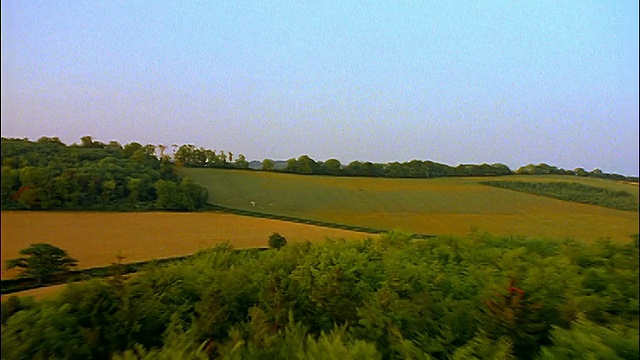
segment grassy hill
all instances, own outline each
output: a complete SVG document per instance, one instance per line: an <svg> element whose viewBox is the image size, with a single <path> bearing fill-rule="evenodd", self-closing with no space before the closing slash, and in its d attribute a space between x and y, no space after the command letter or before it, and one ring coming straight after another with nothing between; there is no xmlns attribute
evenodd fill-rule
<svg viewBox="0 0 640 360"><path fill-rule="evenodd" d="M398 179L309 176L264 172L184 168L181 172L209 190L209 203L245 210L382 229L398 229L410 232L429 234L464 234L474 229L502 235L519 235L553 237L566 237L587 240L605 237L626 242L630 235L638 232L638 212L624 211L554 199L480 184L485 178ZM623 189L638 198L638 186L617 182L597 179L550 175L546 176L508 176L507 180L546 182L568 181L618 191Z"/></svg>

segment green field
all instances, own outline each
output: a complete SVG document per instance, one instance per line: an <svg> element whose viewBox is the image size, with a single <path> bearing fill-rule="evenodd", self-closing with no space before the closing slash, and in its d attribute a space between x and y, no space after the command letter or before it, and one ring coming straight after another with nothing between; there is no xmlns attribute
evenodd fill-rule
<svg viewBox="0 0 640 360"><path fill-rule="evenodd" d="M460 178L404 179L310 176L253 171L183 168L180 172L209 189L209 202L220 206L259 212L382 229L398 229L409 232L438 235L447 234L465 234L475 229L502 235L518 235L574 238L588 241L600 238L627 241L630 235L638 232L638 212L623 211L559 200L478 184L488 178ZM624 190L638 198L638 186L614 181L550 175L546 176L508 176L509 181L570 181L617 191Z"/></svg>

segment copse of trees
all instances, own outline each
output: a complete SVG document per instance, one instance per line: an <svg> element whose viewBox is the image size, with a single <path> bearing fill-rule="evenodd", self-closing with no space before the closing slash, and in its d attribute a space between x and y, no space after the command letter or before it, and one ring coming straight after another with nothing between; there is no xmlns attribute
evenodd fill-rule
<svg viewBox="0 0 640 360"><path fill-rule="evenodd" d="M544 163L536 165L531 164L520 167L513 173L521 175L540 175L544 174L561 175L570 175L584 177L589 177L614 180L638 182L640 179L637 177L624 176L619 174L605 173L601 170L596 168L589 172L580 167L573 170L568 170L549 165Z"/></svg>
<svg viewBox="0 0 640 360"><path fill-rule="evenodd" d="M34 142L26 139L1 139L2 176L1 195L2 209L94 209L133 210L140 209L193 210L203 207L207 198L206 190L198 185L180 178L175 171L173 162L167 157L157 155L155 145L144 145L134 142L123 146L113 140L107 144L95 141L89 136L84 136L79 144L66 145L57 138L43 137Z"/></svg>
<svg viewBox="0 0 640 360"><path fill-rule="evenodd" d="M173 161L178 165L182 166L195 167L229 168L242 169L247 169L249 164L244 155L240 153L234 161L234 154L230 152L218 151L207 149L190 144L179 146L174 155Z"/></svg>

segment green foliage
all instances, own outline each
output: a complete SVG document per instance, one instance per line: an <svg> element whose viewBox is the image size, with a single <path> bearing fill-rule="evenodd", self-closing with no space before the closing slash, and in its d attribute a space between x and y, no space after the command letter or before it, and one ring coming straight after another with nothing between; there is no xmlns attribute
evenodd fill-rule
<svg viewBox="0 0 640 360"><path fill-rule="evenodd" d="M193 211L203 207L206 203L208 195L206 190L187 178L183 178L179 183L164 180L160 180L154 184L157 194L156 207L162 209L166 210L185 211Z"/></svg>
<svg viewBox="0 0 640 360"><path fill-rule="evenodd" d="M153 210L159 202L161 209L191 210L202 208L206 200L205 189L191 182L179 179L174 172L173 165L167 157L156 158L155 145L128 144L122 147L116 141L106 145L95 141L89 136L84 136L80 145L67 146L56 139L42 138L36 142L26 140L2 138L2 209L81 209L104 210ZM164 206L166 201L158 200L157 185L160 181L177 186L179 199Z"/></svg>
<svg viewBox="0 0 640 360"><path fill-rule="evenodd" d="M6 269L12 269L17 268L21 271L20 276L25 277L35 278L38 284L48 281L53 276L57 274L69 272L72 268L77 266L77 260L69 257L66 251L52 245L44 243L31 244L28 248L20 250L20 254L26 256L19 258L8 260L6 265Z"/></svg>
<svg viewBox="0 0 640 360"><path fill-rule="evenodd" d="M596 205L622 210L631 211L638 211L638 201L632 194L622 190L615 191L604 188L591 186L573 182L536 182L514 181L488 181L481 184L550 197L563 200Z"/></svg>
<svg viewBox="0 0 640 360"><path fill-rule="evenodd" d="M279 250L284 246L287 244L287 239L282 236L278 233L273 233L269 236L268 243L269 247L274 248L277 250Z"/></svg>
<svg viewBox="0 0 640 360"><path fill-rule="evenodd" d="M234 251L228 244L202 252L180 263L154 267L124 282L97 280L70 286L57 298L35 304L12 300L3 304L2 358L115 358L122 359L169 358L266 359L293 358L316 359L438 359L638 358L638 253L634 243L618 244L603 240L592 244L513 237L501 239L478 231L464 238L444 237L420 241L398 231L378 238L359 241L329 240L323 244L295 242L277 251Z"/></svg>
<svg viewBox="0 0 640 360"><path fill-rule="evenodd" d="M640 359L640 351L638 329L615 325L611 327L597 325L581 315L572 323L570 328L566 329L556 326L550 334L554 345L542 348L540 359L574 359L578 358L595 359Z"/></svg>
<svg viewBox="0 0 640 360"><path fill-rule="evenodd" d="M270 171L274 170L275 165L272 159L264 159L262 163L262 170L266 171Z"/></svg>

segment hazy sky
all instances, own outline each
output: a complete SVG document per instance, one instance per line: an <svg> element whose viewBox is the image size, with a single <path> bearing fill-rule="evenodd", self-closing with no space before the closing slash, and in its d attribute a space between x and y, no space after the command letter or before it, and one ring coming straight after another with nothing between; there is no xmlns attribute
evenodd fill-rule
<svg viewBox="0 0 640 360"><path fill-rule="evenodd" d="M639 174L638 49L638 1L388 1L232 2L212 1L2 1L2 137L57 136L70 145L86 134L100 141L191 144L243 154L249 159L285 159L306 154L317 160L336 158L345 163L356 160L382 162L427 159L455 166L460 163L505 163L513 169L525 164L542 162L569 169L581 167L631 175Z"/></svg>

